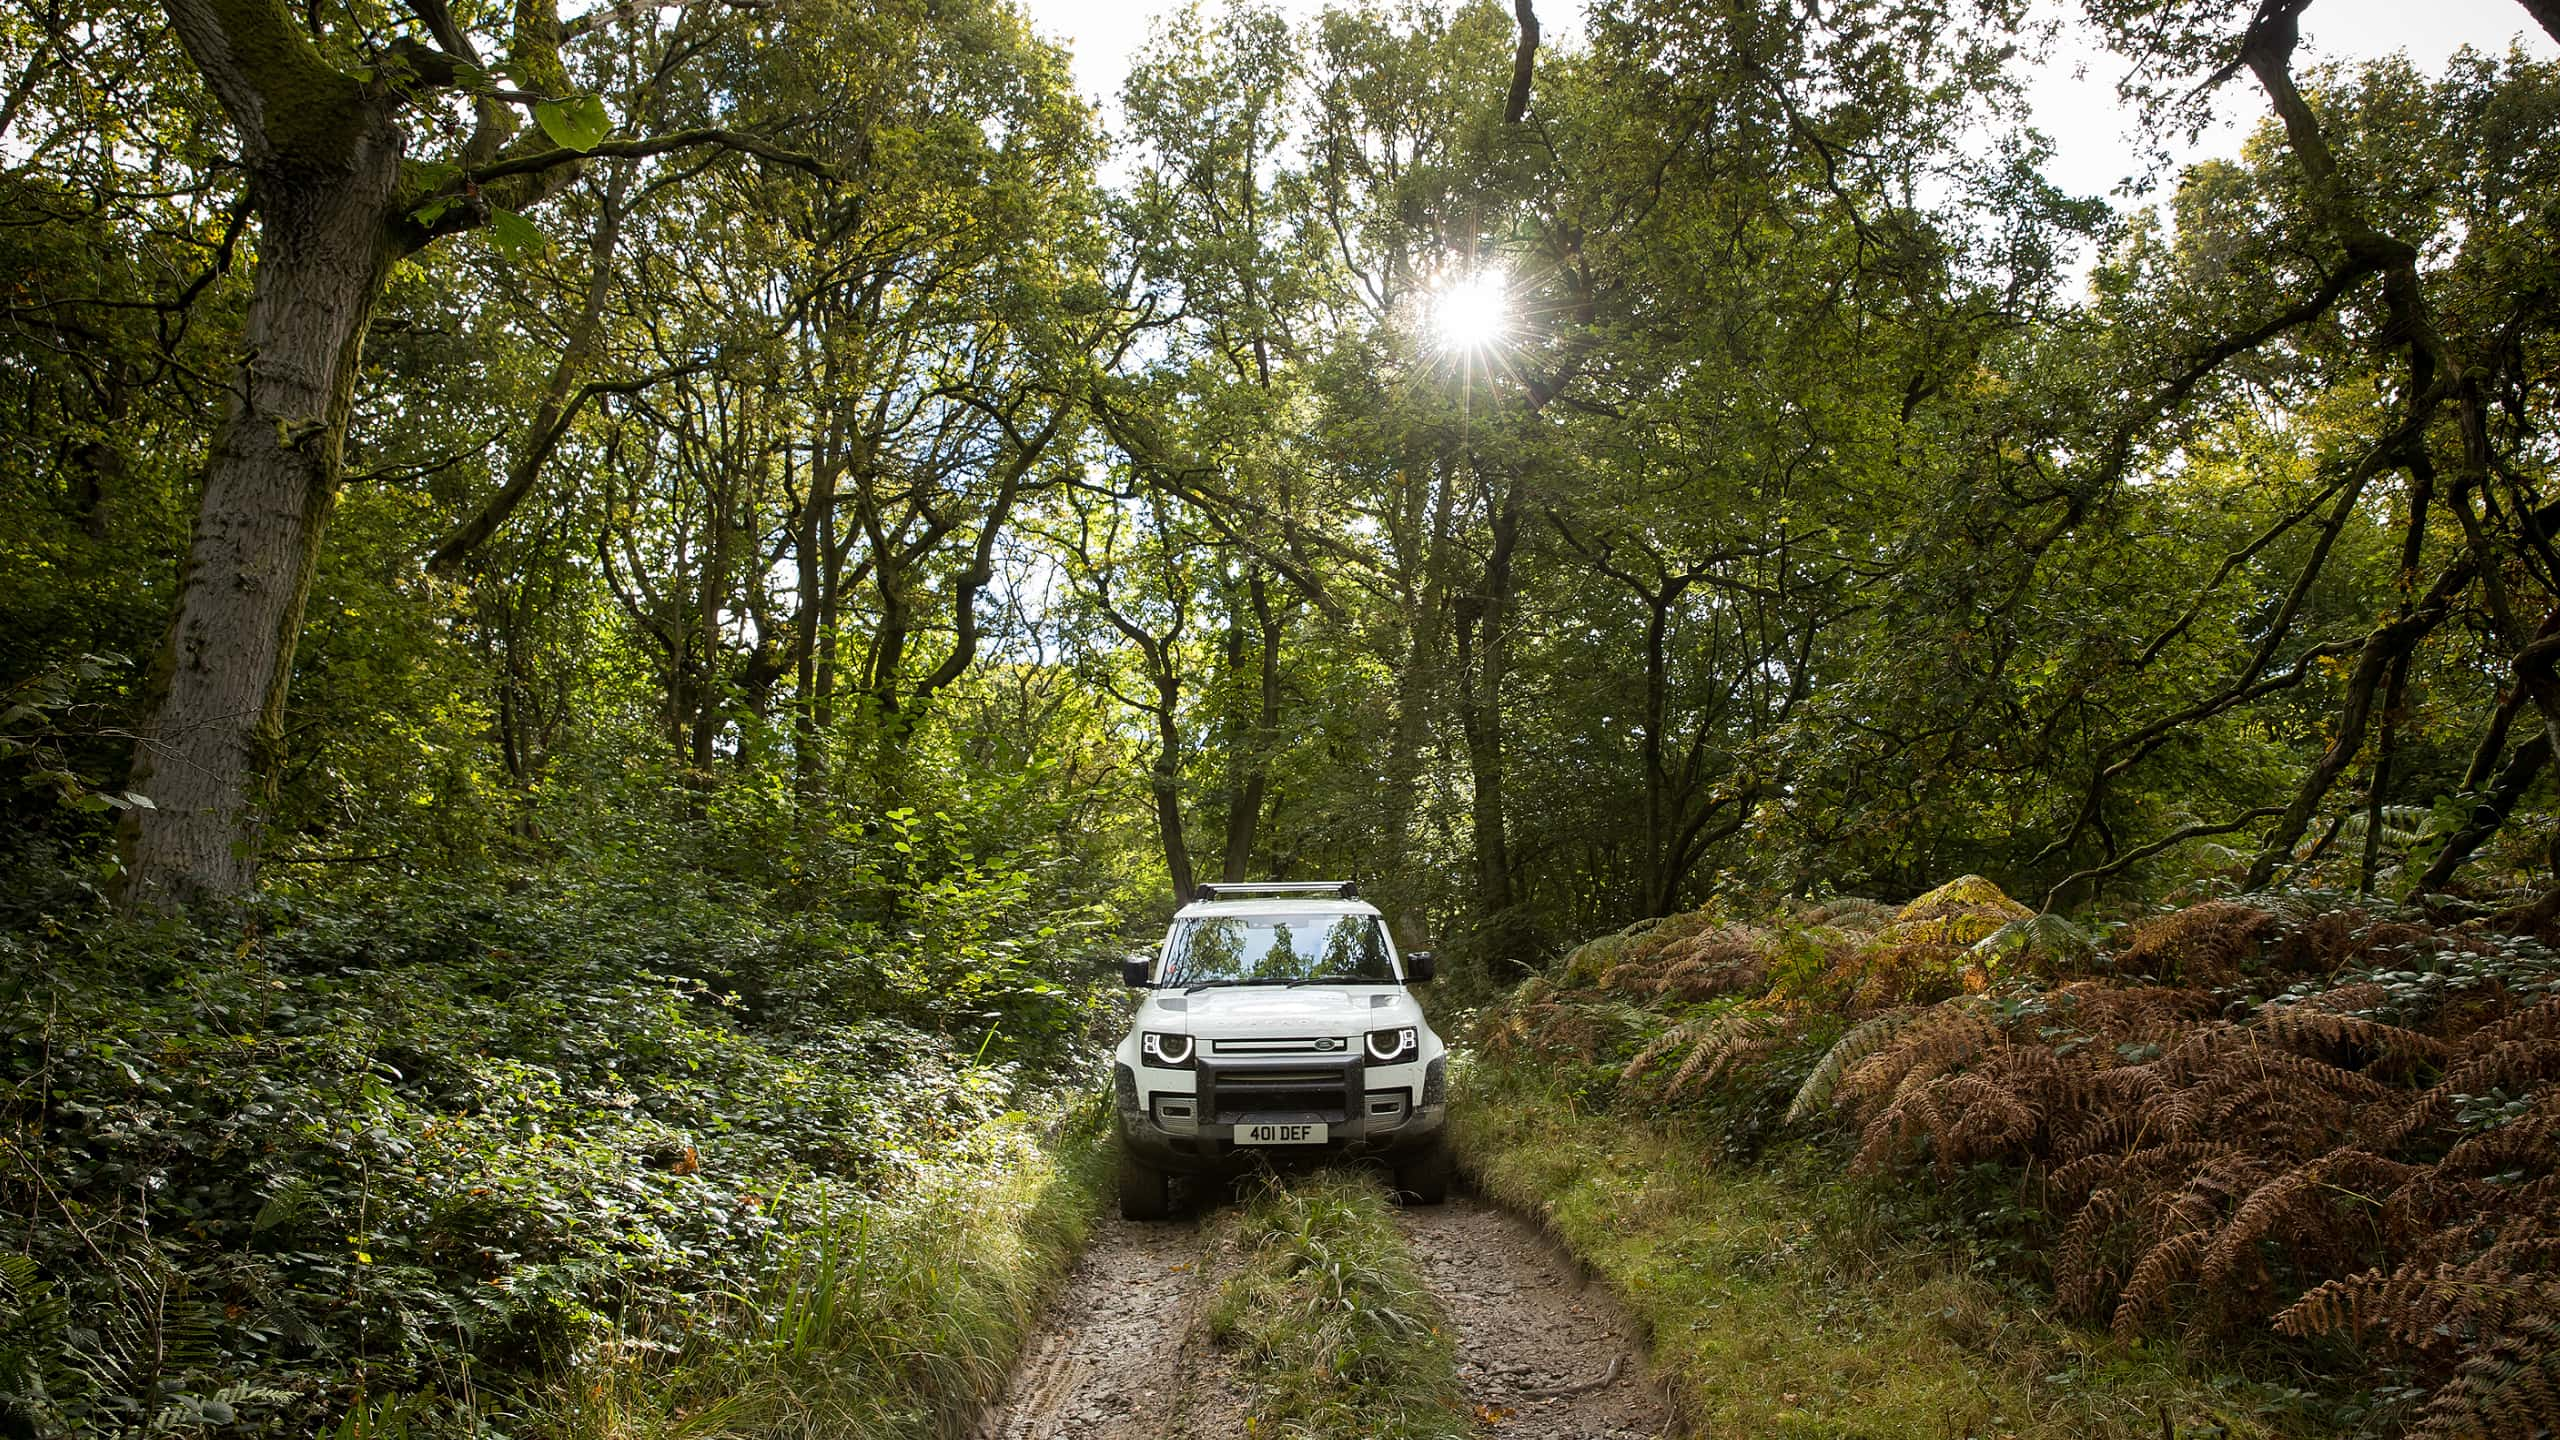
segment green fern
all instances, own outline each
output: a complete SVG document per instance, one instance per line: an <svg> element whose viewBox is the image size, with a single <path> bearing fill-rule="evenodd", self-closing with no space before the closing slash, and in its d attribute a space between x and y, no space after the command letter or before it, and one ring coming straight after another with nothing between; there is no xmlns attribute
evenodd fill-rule
<svg viewBox="0 0 2560 1440"><path fill-rule="evenodd" d="M2098 942L2088 931L2057 914L2048 912L2011 921L1967 949L1964 959L1994 971L2027 966L2050 970L2079 966L2095 955Z"/></svg>
<svg viewBox="0 0 2560 1440"><path fill-rule="evenodd" d="M1900 1030L1923 1011L1924 1007L1906 1006L1888 1010L1856 1024L1828 1049L1799 1089L1786 1115L1787 1124L1800 1123L1827 1108L1848 1070L1883 1047Z"/></svg>
<svg viewBox="0 0 2560 1440"><path fill-rule="evenodd" d="M2384 844L2403 847L2415 843L2425 831L2433 812L2427 807L2400 805L2384 805L2380 811L2381 822L2380 837ZM2346 816L2338 828L2341 841L2360 842L2367 836L2373 817L2369 811L2359 808Z"/></svg>
<svg viewBox="0 0 2560 1440"><path fill-rule="evenodd" d="M59 1419L60 1398L75 1388L80 1378L64 1366L69 1314L67 1302L42 1275L31 1259L18 1254L0 1253L0 1413L20 1417L40 1432L55 1427L47 1422Z"/></svg>

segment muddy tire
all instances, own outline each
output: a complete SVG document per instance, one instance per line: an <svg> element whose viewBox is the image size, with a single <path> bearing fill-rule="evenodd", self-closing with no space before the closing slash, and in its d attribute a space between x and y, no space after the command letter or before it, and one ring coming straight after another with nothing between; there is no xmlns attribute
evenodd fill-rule
<svg viewBox="0 0 2560 1440"><path fill-rule="evenodd" d="M1145 1163L1123 1148L1118 1157L1116 1182L1119 1210L1123 1218L1132 1221L1162 1221L1170 1215L1169 1177L1165 1171Z"/></svg>
<svg viewBox="0 0 2560 1440"><path fill-rule="evenodd" d="M1435 1141L1426 1148L1398 1161L1392 1170L1397 1201L1404 1204L1437 1205L1446 1201L1451 1182L1452 1162L1445 1143Z"/></svg>

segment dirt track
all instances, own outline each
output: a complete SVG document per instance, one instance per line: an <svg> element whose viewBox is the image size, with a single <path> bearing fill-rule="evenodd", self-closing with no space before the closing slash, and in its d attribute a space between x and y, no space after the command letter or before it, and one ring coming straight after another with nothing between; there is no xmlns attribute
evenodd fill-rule
<svg viewBox="0 0 2560 1440"><path fill-rule="evenodd" d="M1031 1343L1005 1394L981 1423L978 1440L1224 1440L1244 1434L1248 1394L1205 1334L1205 1310L1229 1261L1211 1253L1206 1231L1198 1223L1138 1224L1107 1218ZM1647 1440L1670 1433L1631 1324L1606 1291L1580 1282L1568 1260L1531 1226L1485 1202L1454 1196L1447 1205L1403 1211L1404 1230L1426 1276L1455 1323L1462 1387L1490 1435L1507 1440Z"/></svg>
<svg viewBox="0 0 2560 1440"><path fill-rule="evenodd" d="M1444 1206L1403 1211L1407 1237L1432 1288L1448 1310L1458 1332L1460 1380L1478 1415L1498 1417L1490 1433L1519 1440L1646 1440L1669 1433L1667 1416L1646 1374L1642 1344L1632 1323L1602 1286L1585 1283L1560 1249L1520 1218L1474 1198L1455 1196Z"/></svg>
<svg viewBox="0 0 2560 1440"><path fill-rule="evenodd" d="M1004 1395L979 1424L978 1440L1203 1440L1243 1434L1244 1395L1206 1335L1204 1312L1218 1280L1206 1233L1196 1222L1132 1223L1112 1216L1098 1222L1090 1245L1029 1345Z"/></svg>

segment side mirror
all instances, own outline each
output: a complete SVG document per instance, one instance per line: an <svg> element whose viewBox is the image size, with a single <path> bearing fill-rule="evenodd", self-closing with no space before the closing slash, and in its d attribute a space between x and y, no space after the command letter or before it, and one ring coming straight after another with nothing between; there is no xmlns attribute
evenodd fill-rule
<svg viewBox="0 0 2560 1440"><path fill-rule="evenodd" d="M1149 974L1151 967L1151 958L1142 955L1125 958L1122 965L1122 977L1124 985L1143 989L1149 985Z"/></svg>
<svg viewBox="0 0 2560 1440"><path fill-rule="evenodd" d="M1424 983L1432 980L1436 974L1436 957L1433 951L1424 950L1404 953L1403 958L1407 983Z"/></svg>

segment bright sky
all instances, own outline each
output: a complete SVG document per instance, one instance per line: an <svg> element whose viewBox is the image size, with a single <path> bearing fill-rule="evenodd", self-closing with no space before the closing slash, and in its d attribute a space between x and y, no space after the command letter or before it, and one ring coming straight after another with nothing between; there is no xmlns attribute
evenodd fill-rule
<svg viewBox="0 0 2560 1440"><path fill-rule="evenodd" d="M2529 53L2548 59L2560 51L2516 0L2316 0L2304 17L2302 62L2366 59L2405 49L2422 69L2435 73L2463 45L2500 52L2520 36ZM2030 88L2037 123L2055 142L2057 153L2048 173L2068 191L2105 195L2132 171L2134 151L2113 89L2122 64L2068 32ZM1144 43L1154 17L1180 9L1191 0L1024 0L1037 28L1072 45L1080 89L1112 105L1135 50ZM1540 0L1539 14L1548 38L1569 38L1580 28L1581 0ZM2255 120L2264 110L2256 91L2237 83L2225 89L2224 114ZM2242 128L2229 120L2186 159L2236 153ZM1277 0L1278 8L1297 19L1319 13L1326 0Z"/></svg>

